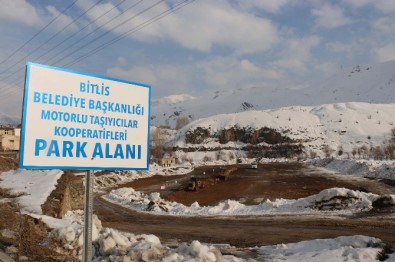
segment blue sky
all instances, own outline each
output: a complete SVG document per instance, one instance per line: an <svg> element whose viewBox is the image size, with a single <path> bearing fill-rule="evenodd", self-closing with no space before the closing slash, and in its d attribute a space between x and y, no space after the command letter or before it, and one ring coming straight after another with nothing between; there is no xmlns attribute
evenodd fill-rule
<svg viewBox="0 0 395 262"><path fill-rule="evenodd" d="M24 65L29 61L139 82L151 85L154 99L173 94L187 93L193 95L220 90L256 86L262 88L268 87L291 88L299 87L318 79L324 79L338 70L359 64L372 64L395 59L395 0L341 0L335 1L311 0L195 0L173 13L142 28L97 52L93 51L114 40L182 2L181 0L78 0L68 9L62 13L75 0L0 0L0 31L2 37L0 43L0 112L19 117L22 104ZM52 21L52 23L22 48L19 48Z"/></svg>

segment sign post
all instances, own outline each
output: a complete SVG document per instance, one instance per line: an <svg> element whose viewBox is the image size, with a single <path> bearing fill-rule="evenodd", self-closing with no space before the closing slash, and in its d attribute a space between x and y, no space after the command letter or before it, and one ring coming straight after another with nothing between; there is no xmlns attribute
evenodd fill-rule
<svg viewBox="0 0 395 262"><path fill-rule="evenodd" d="M86 170L84 207L85 211L84 250L84 261L91 261L92 255L92 214L93 170L147 170L149 165L150 104L151 94L151 87L143 84L65 69L32 63L27 63L23 106L20 160L20 168L33 169L53 169Z"/></svg>
<svg viewBox="0 0 395 262"><path fill-rule="evenodd" d="M87 171L85 177L85 186L84 209L84 229L83 256L83 261L91 261L92 259L92 226L93 204L93 181L94 176L93 171Z"/></svg>

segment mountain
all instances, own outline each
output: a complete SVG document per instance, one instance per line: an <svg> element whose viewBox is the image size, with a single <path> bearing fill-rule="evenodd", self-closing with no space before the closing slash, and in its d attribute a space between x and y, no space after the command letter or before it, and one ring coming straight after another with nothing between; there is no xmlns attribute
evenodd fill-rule
<svg viewBox="0 0 395 262"><path fill-rule="evenodd" d="M364 66L358 65L348 70L341 70L321 83L313 86L310 86L303 92L307 98L311 94L311 98L318 104L356 101L360 102L377 103L395 103L395 61L384 62L373 66Z"/></svg>
<svg viewBox="0 0 395 262"><path fill-rule="evenodd" d="M358 65L354 67L341 70L328 78L305 87L297 89L283 88L259 87L249 87L233 90L217 91L213 93L204 94L198 97L194 97L183 95L181 97L173 96L155 100L152 106L152 124L157 126L164 125L174 127L178 118L183 116L188 117L190 121L218 114L233 113L254 110L264 110L296 105L308 106L344 102L390 103L395 103L395 61L386 62L374 65Z"/></svg>
<svg viewBox="0 0 395 262"><path fill-rule="evenodd" d="M196 120L178 131L168 145L184 152L191 152L198 151L206 153L218 151L247 151L249 147L253 146L267 151L274 147L287 146L286 144L303 145L305 154L311 151L322 154L325 145L333 152L338 151L340 147L348 156L354 150L364 146L368 148L382 146L383 142L391 140L391 130L395 128L394 122L395 104L374 104L359 102L352 102L348 103L340 103L315 106L295 106L269 110L252 111L229 114L222 114ZM285 151L289 149L284 147Z"/></svg>

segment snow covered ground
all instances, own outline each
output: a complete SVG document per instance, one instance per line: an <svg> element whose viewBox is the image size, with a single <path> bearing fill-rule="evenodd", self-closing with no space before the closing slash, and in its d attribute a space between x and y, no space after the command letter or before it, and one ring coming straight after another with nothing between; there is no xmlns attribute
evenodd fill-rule
<svg viewBox="0 0 395 262"><path fill-rule="evenodd" d="M132 202L135 209L146 210L149 205L152 211L158 214L165 212L160 208L164 206L169 210L166 214L183 215L236 215L295 214L326 215L331 212L340 213L370 209L373 201L380 196L345 189L336 188L323 191L316 195L300 199L267 201L255 206L247 206L235 201L225 201L214 207L201 207L196 203L188 207L160 199L159 194L144 195L131 189L121 189L112 191L107 197L113 201L123 204ZM102 227L99 219L94 216L93 236L94 252L94 261L134 261L138 260L149 261L155 260L166 261L254 261L231 255L222 255L217 245L201 243L197 240L187 243L181 243L176 247L169 247L162 244L159 238L153 235L136 235ZM41 206L54 188L62 171L37 171L15 170L0 174L0 187L10 189L12 193L19 195L16 199L19 203L22 210L31 215L40 218L52 228L51 237L61 242L65 251L72 252L76 257L81 256L83 223L83 211L69 212L62 220L42 215ZM352 236L332 239L305 241L297 243L272 246L250 247L269 261L378 261L377 255L382 249L384 245L381 240L366 236ZM134 171L129 173L116 173L110 174L121 182L138 178L142 174ZM165 174L187 173L192 167L165 169L155 166L152 170L160 171ZM332 208L343 211L318 211ZM395 260L395 256L391 255L389 259ZM12 201L4 199L0 201Z"/></svg>
<svg viewBox="0 0 395 262"><path fill-rule="evenodd" d="M327 262L350 261L377 261L377 253L381 251L382 243L379 239L365 236L355 235L357 236L351 236L339 237L332 239L321 239L309 241L303 241L298 243L274 245L275 246L267 246L259 248L258 252L265 255L267 257L267 261L293 261L297 262L304 261L323 261ZM391 256L387 261L393 261L395 257Z"/></svg>
<svg viewBox="0 0 395 262"><path fill-rule="evenodd" d="M327 169L332 170L341 174L348 175L379 179L384 179L395 180L395 160L379 161L372 160L368 160L334 159L314 159L307 162L313 165L323 167Z"/></svg>
<svg viewBox="0 0 395 262"><path fill-rule="evenodd" d="M10 189L13 194L22 195L18 197L18 202L21 209L29 213L42 214L41 205L44 203L51 192L56 187L57 181L64 172L59 170L43 171L37 171L17 169L19 170L10 171L0 174L0 187Z"/></svg>

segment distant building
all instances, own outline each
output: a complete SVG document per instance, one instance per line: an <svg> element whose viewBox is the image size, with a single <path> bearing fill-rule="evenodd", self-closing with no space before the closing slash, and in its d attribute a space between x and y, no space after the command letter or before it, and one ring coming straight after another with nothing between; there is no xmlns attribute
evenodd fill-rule
<svg viewBox="0 0 395 262"><path fill-rule="evenodd" d="M172 157L164 157L160 159L159 164L163 167L170 167L175 166L176 162L176 158Z"/></svg>
<svg viewBox="0 0 395 262"><path fill-rule="evenodd" d="M20 128L6 127L0 127L0 150L2 151L19 150L20 148L20 134L21 130Z"/></svg>
<svg viewBox="0 0 395 262"><path fill-rule="evenodd" d="M152 158L151 161L156 163L163 167L171 167L176 165L176 158L169 156L165 156L161 158Z"/></svg>

